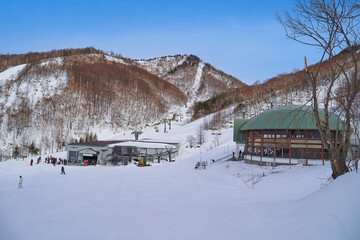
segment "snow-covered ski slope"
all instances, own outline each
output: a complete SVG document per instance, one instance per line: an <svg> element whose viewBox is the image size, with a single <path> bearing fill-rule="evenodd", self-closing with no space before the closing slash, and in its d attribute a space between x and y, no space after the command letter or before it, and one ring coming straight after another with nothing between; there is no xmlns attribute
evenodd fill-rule
<svg viewBox="0 0 360 240"><path fill-rule="evenodd" d="M204 239L208 240L233 239L360 239L358 224L360 220L360 173L352 172L334 180L328 180L331 173L330 166L305 167L301 166L260 167L239 162L226 162L209 165L205 170L194 170L195 163L200 160L208 161L230 154L236 148L232 142L232 129L223 129L219 146L215 146L211 132L207 132L205 145L200 148L186 148L186 137L195 132L202 120L198 120L189 124L176 123L168 133L156 132L152 129L145 129L140 139L148 138L182 142L183 146L176 162L156 164L150 167L139 168L133 165L125 167L95 166L82 167L78 166L65 166L66 175L60 175L60 167L42 163L29 166L30 159L0 162L0 240L77 239L182 239ZM128 138L133 137L129 132L106 136L110 139ZM18 180L20 175L24 178L23 189L17 189ZM66 153L55 153L54 156L64 157ZM103 140L107 134L101 133Z"/></svg>

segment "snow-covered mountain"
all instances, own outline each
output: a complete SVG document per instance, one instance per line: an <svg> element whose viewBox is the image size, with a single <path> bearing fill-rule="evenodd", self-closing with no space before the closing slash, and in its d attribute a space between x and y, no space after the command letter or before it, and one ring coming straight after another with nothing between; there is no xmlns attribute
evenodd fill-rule
<svg viewBox="0 0 360 240"><path fill-rule="evenodd" d="M170 56L145 60L137 60L134 62L146 70L164 79L177 86L188 98L189 106L199 101L204 101L232 88L247 86L245 84L234 77L223 72L204 62L196 56L192 55L178 55L174 56Z"/></svg>
<svg viewBox="0 0 360 240"><path fill-rule="evenodd" d="M0 156L10 156L15 148L19 146L21 154L27 155L27 149L32 143L43 152L51 152L61 150L70 142L105 131L117 132L157 125L170 118L187 117L195 119L226 109L232 109L232 114L242 114L249 118L270 108L287 104L309 104L311 97L310 88L302 70L288 74L279 75L264 82L251 85L246 85L239 80L217 69L193 55L177 55L144 60L133 60L114 54L109 54L93 48L56 50L43 53L32 53L16 55L0 55ZM319 98L327 92L327 83L324 81L319 84Z"/></svg>
<svg viewBox="0 0 360 240"><path fill-rule="evenodd" d="M179 55L172 57L166 57L143 61L127 59L115 54L108 54L92 48L59 50L43 53L31 53L19 55L0 55L0 139L1 143L0 156L10 156L15 146L25 149L33 143L43 152L60 150L68 143L98 132L102 130L117 132L125 129L140 128L151 125L158 124L164 120L188 112L191 116L194 103L208 99L235 86L244 86L242 82L222 72L203 62L196 56Z"/></svg>

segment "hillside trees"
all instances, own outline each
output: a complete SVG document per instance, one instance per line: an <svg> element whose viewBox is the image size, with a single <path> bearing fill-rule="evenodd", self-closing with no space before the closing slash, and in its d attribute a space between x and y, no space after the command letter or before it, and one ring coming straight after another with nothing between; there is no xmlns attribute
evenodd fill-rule
<svg viewBox="0 0 360 240"><path fill-rule="evenodd" d="M16 158L20 155L20 148L17 146L16 146L13 148L12 155L15 159Z"/></svg>
<svg viewBox="0 0 360 240"><path fill-rule="evenodd" d="M18 73L8 78L0 88L0 97L6 100L0 103L0 126L3 130L0 134L3 139L19 145L19 155L28 155L28 146L33 142L41 149L42 153L62 150L65 144L80 137L86 140L86 133L91 132L94 127L111 128L114 132L119 128L130 128L134 126L152 122L162 118L164 114L168 111L167 107L174 105L183 105L188 98L174 85L132 64L124 64L107 58L94 48L76 50L71 49L54 51L46 53L32 53L20 55L0 55L0 70L5 69L11 66L26 63ZM98 137L93 135L92 140ZM11 155L10 150L6 153Z"/></svg>
<svg viewBox="0 0 360 240"><path fill-rule="evenodd" d="M4 71L6 69L11 66L14 66L27 63L32 64L36 64L40 62L41 60L54 58L59 57L64 57L82 54L92 54L96 53L99 54L103 54L103 51L95 49L96 48L90 47L85 47L87 48L75 49L66 49L54 50L47 52L31 52L24 54L6 54L0 55L0 72Z"/></svg>
<svg viewBox="0 0 360 240"><path fill-rule="evenodd" d="M313 109L319 130L323 141L327 150L329 151L333 174L331 175L334 179L348 171L346 163L347 155L351 145L350 138L352 128L351 123L352 111L354 102L360 90L359 61L359 24L360 8L359 1L345 0L296 0L294 9L291 13L286 12L284 16L277 16L278 21L282 24L285 29L287 37L300 43L322 50L322 57L319 64L311 68L307 68L305 60L305 70L307 79L311 87ZM330 114L334 111L344 119L344 124L338 124L338 130L343 130L337 141L332 141L329 120ZM326 79L324 99L320 99L320 81ZM323 102L325 113L324 119L320 116L318 110L321 102ZM328 70L326 76L321 66L325 66ZM340 91L335 92L335 88L339 86ZM331 104L336 105L335 109ZM339 52L339 56L335 56Z"/></svg>
<svg viewBox="0 0 360 240"><path fill-rule="evenodd" d="M28 148L29 153L33 155L37 155L40 150L36 147L34 142L32 142Z"/></svg>

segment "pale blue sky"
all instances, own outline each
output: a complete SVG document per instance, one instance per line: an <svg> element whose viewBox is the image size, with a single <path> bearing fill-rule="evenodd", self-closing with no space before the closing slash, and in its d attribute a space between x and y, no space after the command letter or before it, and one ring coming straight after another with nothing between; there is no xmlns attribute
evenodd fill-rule
<svg viewBox="0 0 360 240"><path fill-rule="evenodd" d="M319 58L319 50L304 46L285 38L285 33L282 27L275 19L276 11L290 10L293 5L292 1L287 0L231 1L193 0L171 1L158 0L150 1L143 0L135 1L112 1L108 0L98 1L91 0L85 1L52 1L28 0L8 1L0 0L0 54L25 53L31 51L46 51L54 49L86 47L90 46L107 51L113 51L126 57L140 59L179 54L195 54L203 60L249 84L253 84L256 80L263 81L284 72L290 72L297 68L303 68L304 56L308 56L308 62L315 63Z"/></svg>

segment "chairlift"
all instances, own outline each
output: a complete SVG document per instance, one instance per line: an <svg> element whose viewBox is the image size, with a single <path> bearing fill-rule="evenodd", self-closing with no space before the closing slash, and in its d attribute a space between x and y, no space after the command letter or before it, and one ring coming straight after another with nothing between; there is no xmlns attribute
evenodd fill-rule
<svg viewBox="0 0 360 240"><path fill-rule="evenodd" d="M222 135L222 133L220 132L215 132L215 131L210 134L215 135Z"/></svg>
<svg viewBox="0 0 360 240"><path fill-rule="evenodd" d="M206 169L207 163L208 162L202 161L198 161L195 166L195 169Z"/></svg>

